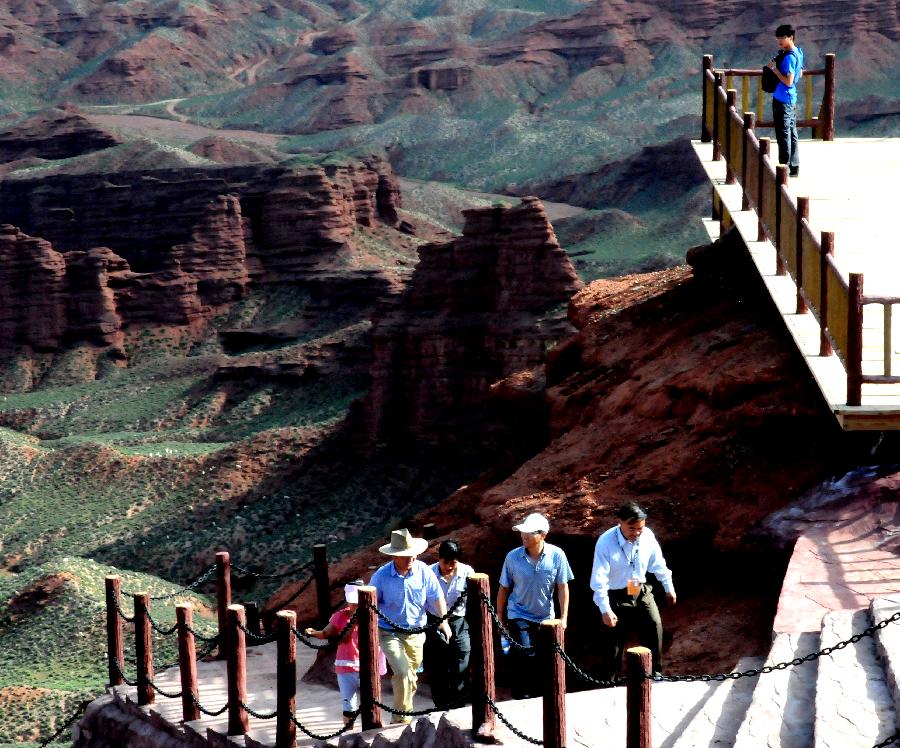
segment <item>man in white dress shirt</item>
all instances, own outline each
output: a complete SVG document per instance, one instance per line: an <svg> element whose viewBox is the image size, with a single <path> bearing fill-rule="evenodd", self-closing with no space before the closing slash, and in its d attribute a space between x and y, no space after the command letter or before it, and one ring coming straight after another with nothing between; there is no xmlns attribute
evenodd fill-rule
<svg viewBox="0 0 900 748"><path fill-rule="evenodd" d="M593 591L593 598L600 611L603 621L601 634L602 679L610 679L620 674L622 653L628 633L636 632L640 643L652 651L653 673L661 673L662 623L652 590L646 579L647 572L653 573L662 585L669 603L675 605L676 597L671 574L655 536L646 525L647 513L634 501L622 504L617 513L618 523L600 535L595 548L590 586Z"/></svg>

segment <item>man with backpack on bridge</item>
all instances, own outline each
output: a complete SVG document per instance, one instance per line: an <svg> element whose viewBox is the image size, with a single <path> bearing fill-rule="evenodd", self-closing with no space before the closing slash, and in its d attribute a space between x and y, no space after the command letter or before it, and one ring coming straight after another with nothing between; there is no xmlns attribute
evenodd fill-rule
<svg viewBox="0 0 900 748"><path fill-rule="evenodd" d="M802 74L804 55L802 49L795 45L795 29L789 24L781 24L775 31L780 53L766 66L778 80L773 92L772 111L777 144L779 164L786 164L789 168L789 175L793 177L799 176L799 155L796 111L797 93L797 84Z"/></svg>

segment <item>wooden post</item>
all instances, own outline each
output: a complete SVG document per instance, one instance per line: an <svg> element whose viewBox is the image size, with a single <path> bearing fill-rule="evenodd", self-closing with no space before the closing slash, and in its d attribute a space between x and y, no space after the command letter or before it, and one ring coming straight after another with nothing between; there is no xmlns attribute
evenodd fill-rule
<svg viewBox="0 0 900 748"><path fill-rule="evenodd" d="M374 700L381 701L381 683L378 671L378 651L379 643L377 617L374 608L376 604L376 589L371 586L360 586L358 590L359 599L358 612L358 637L360 657L360 701L362 730L382 728L381 709L374 704Z"/></svg>
<svg viewBox="0 0 900 748"><path fill-rule="evenodd" d="M847 405L857 406L861 405L862 366L863 275L859 273L850 273L849 278L848 323L848 349L846 353L847 375Z"/></svg>
<svg viewBox="0 0 900 748"><path fill-rule="evenodd" d="M217 552L216 557L217 576L216 574L217 591L218 632L219 636L218 659L226 658L227 643L228 619L227 612L231 602L230 556L228 552Z"/></svg>
<svg viewBox="0 0 900 748"><path fill-rule="evenodd" d="M821 117L823 121L822 128L822 139L826 141L833 141L835 136L835 53L828 53L825 57L825 81L823 97L823 102L821 110Z"/></svg>
<svg viewBox="0 0 900 748"><path fill-rule="evenodd" d="M277 687L276 748L294 748L296 741L296 726L291 718L296 712L296 642L293 630L296 626L296 614L292 611L279 611L276 616L277 626Z"/></svg>
<svg viewBox="0 0 900 748"><path fill-rule="evenodd" d="M892 354L892 312L893 304L888 302L883 305L883 352L884 350L883 372L884 376L892 376L892 364L891 360Z"/></svg>
<svg viewBox="0 0 900 748"><path fill-rule="evenodd" d="M776 168L775 203L775 224L776 275L785 275L786 271L783 260L781 250L781 232L782 202L782 195L783 187L787 186L788 174L788 165L779 164Z"/></svg>
<svg viewBox="0 0 900 748"><path fill-rule="evenodd" d="M150 601L149 593L135 593L133 597L135 624L136 658L137 664L137 692L139 705L148 705L154 703L155 695L153 688L149 684L155 677L153 662L152 641L152 631L148 616Z"/></svg>
<svg viewBox="0 0 900 748"><path fill-rule="evenodd" d="M736 103L736 91L730 87L726 93L726 107L725 124L724 149L726 164L726 184L734 184L736 180L733 165L733 159L734 155L731 151L731 145L733 122L732 113L735 109Z"/></svg>
<svg viewBox="0 0 900 748"><path fill-rule="evenodd" d="M714 81L713 100L712 104L713 110L713 161L721 160L722 156L721 147L721 140L722 134L719 130L719 119L718 112L720 103L718 91L722 86L723 82L722 73L718 72L714 74Z"/></svg>
<svg viewBox="0 0 900 748"><path fill-rule="evenodd" d="M327 554L327 546L323 544L315 544L313 548L314 574L315 580L317 605L319 622L322 626L326 625L331 615L331 606L329 572Z"/></svg>
<svg viewBox="0 0 900 748"><path fill-rule="evenodd" d="M702 89L702 108L701 131L701 142L710 142L713 137L707 125L707 121L710 103L708 100L708 93L706 81L707 77L707 72L712 70L712 66L713 56L708 54L703 56L701 69Z"/></svg>
<svg viewBox="0 0 900 748"><path fill-rule="evenodd" d="M544 680L547 690L543 698L543 748L566 748L566 699L565 664L556 649L557 645L562 649L564 630L559 619L550 619L542 622L540 628L540 654L543 660Z"/></svg>
<svg viewBox="0 0 900 748"><path fill-rule="evenodd" d="M261 637L261 625L258 604L252 601L244 603L247 625L247 629L257 637ZM250 646L256 646L258 642L251 639L246 643Z"/></svg>
<svg viewBox="0 0 900 748"><path fill-rule="evenodd" d="M797 289L796 298L796 314L802 314L808 311L807 305L802 290L804 278L803 277L803 231L804 221L808 221L809 215L809 197L797 197L797 215L795 239L796 253L796 285Z"/></svg>
<svg viewBox="0 0 900 748"><path fill-rule="evenodd" d="M834 255L834 232L822 232L820 243L821 250L820 257L820 306L819 310L820 318L820 356L829 356L834 353L827 332L828 310L827 257Z"/></svg>
<svg viewBox="0 0 900 748"><path fill-rule="evenodd" d="M488 575L483 573L474 573L467 578L467 617L471 643L470 667L472 716L472 733L476 740L488 742L492 740L496 727L496 716L484 695L496 701L493 621L482 599L482 595L490 600L490 583Z"/></svg>
<svg viewBox="0 0 900 748"><path fill-rule="evenodd" d="M123 629L122 620L118 612L121 592L121 578L117 575L110 575L105 577L106 600L106 614L108 649L108 673L110 686L118 686L124 683L120 670L124 667Z"/></svg>
<svg viewBox="0 0 900 748"><path fill-rule="evenodd" d="M182 702L183 722L199 720L201 715L197 703L199 696L197 674L195 640L193 632L192 603L180 603L175 606L178 631L179 665L182 696Z"/></svg>
<svg viewBox="0 0 900 748"><path fill-rule="evenodd" d="M651 684L644 674L652 672L652 658L650 650L644 647L633 647L626 650L627 688L627 729L626 748L652 748L651 725Z"/></svg>
<svg viewBox="0 0 900 748"><path fill-rule="evenodd" d="M742 206L741 210L745 211L750 209L750 201L748 191L748 185L749 157L750 148L749 143L750 135L753 131L755 127L755 116L753 112L744 112L743 119L742 158L741 187L742 185ZM749 79L744 78L745 82Z"/></svg>
<svg viewBox="0 0 900 748"><path fill-rule="evenodd" d="M764 215L766 196L764 186L764 173L765 161L769 154L771 142L769 138L759 138L758 168L757 201L758 225L758 232L757 241L765 241L768 237L763 219Z"/></svg>
<svg viewBox="0 0 900 748"><path fill-rule="evenodd" d="M246 666L246 647L245 634L241 627L246 625L245 611L242 605L230 605L227 610L228 629L226 658L227 666L228 724L227 735L245 735L249 728L249 716L241 705L247 703Z"/></svg>

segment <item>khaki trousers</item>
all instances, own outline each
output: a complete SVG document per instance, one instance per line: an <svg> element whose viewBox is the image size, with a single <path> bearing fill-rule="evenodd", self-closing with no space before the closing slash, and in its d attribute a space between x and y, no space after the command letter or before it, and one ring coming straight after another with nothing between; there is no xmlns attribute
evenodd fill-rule
<svg viewBox="0 0 900 748"><path fill-rule="evenodd" d="M413 710L413 699L418 683L418 670L423 660L423 652L426 637L425 633L411 634L394 631L379 629L380 646L393 673L391 681L394 695L394 709L408 711ZM392 723L410 722L412 718L399 715L392 715Z"/></svg>

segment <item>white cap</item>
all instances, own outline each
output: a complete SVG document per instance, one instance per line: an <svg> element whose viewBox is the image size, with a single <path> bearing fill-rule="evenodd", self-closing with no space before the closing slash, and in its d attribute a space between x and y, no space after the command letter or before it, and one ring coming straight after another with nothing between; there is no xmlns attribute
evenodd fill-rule
<svg viewBox="0 0 900 748"><path fill-rule="evenodd" d="M536 513L532 513L527 516L524 521L519 524L513 526L513 529L522 532L531 533L538 532L549 533L549 522L542 514Z"/></svg>
<svg viewBox="0 0 900 748"><path fill-rule="evenodd" d="M345 584L344 589L344 594L346 602L352 604L358 604L358 586L353 584Z"/></svg>

